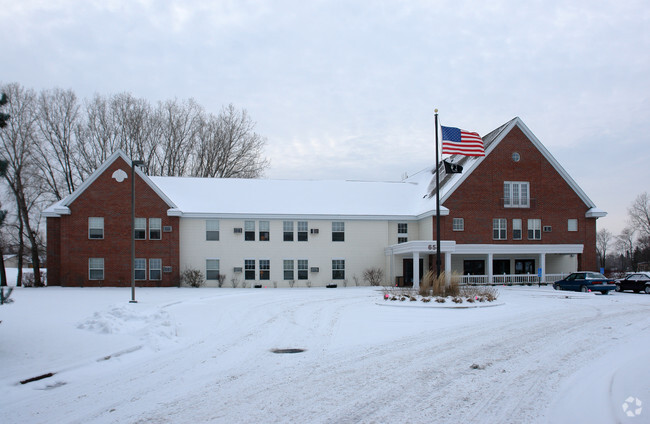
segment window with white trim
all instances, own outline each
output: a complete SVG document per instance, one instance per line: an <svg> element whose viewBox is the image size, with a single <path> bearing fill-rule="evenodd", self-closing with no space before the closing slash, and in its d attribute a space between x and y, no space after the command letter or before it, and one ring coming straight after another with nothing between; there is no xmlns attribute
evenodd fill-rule
<svg viewBox="0 0 650 424"><path fill-rule="evenodd" d="M527 232L528 230L528 239L531 240L541 240L541 219L528 219Z"/></svg>
<svg viewBox="0 0 650 424"><path fill-rule="evenodd" d="M294 241L294 225L293 221L283 221L283 241Z"/></svg>
<svg viewBox="0 0 650 424"><path fill-rule="evenodd" d="M513 232L512 236L513 240L521 240L522 238L522 220L520 219L513 219L512 222L512 228Z"/></svg>
<svg viewBox="0 0 650 424"><path fill-rule="evenodd" d="M146 229L147 219L145 218L135 218L134 225L134 238L137 240L145 240L146 238Z"/></svg>
<svg viewBox="0 0 650 424"><path fill-rule="evenodd" d="M149 239L152 240L160 240L161 238L162 222L161 218L150 218L149 221Z"/></svg>
<svg viewBox="0 0 650 424"><path fill-rule="evenodd" d="M332 222L332 241L335 242L344 241L345 239L345 223L343 222Z"/></svg>
<svg viewBox="0 0 650 424"><path fill-rule="evenodd" d="M134 276L135 280L146 280L146 259L142 258L136 258L134 264Z"/></svg>
<svg viewBox="0 0 650 424"><path fill-rule="evenodd" d="M294 260L283 260L283 279L286 280L294 280Z"/></svg>
<svg viewBox="0 0 650 424"><path fill-rule="evenodd" d="M400 243L404 243L408 241L408 223L399 223L397 224L398 228L398 244Z"/></svg>
<svg viewBox="0 0 650 424"><path fill-rule="evenodd" d="M245 269L244 276L245 280L255 280L255 260L253 259L246 259L244 265L244 271Z"/></svg>
<svg viewBox="0 0 650 424"><path fill-rule="evenodd" d="M568 219L567 224L568 230L569 232L573 232L578 231L578 220L576 219Z"/></svg>
<svg viewBox="0 0 650 424"><path fill-rule="evenodd" d="M493 240L503 240L507 239L507 219L493 219Z"/></svg>
<svg viewBox="0 0 650 424"><path fill-rule="evenodd" d="M297 241L308 241L308 221L298 221L297 224Z"/></svg>
<svg viewBox="0 0 650 424"><path fill-rule="evenodd" d="M88 235L89 239L104 239L104 217L88 217Z"/></svg>
<svg viewBox="0 0 650 424"><path fill-rule="evenodd" d="M89 280L104 280L104 258L89 258Z"/></svg>
<svg viewBox="0 0 650 424"><path fill-rule="evenodd" d="M219 278L220 267L220 263L219 259L206 259L206 280L218 280Z"/></svg>
<svg viewBox="0 0 650 424"><path fill-rule="evenodd" d="M308 278L308 260L304 259L300 259L296 262L298 262L298 280L307 280Z"/></svg>
<svg viewBox="0 0 650 424"><path fill-rule="evenodd" d="M268 221L259 221L259 241L269 241L270 239L270 222Z"/></svg>
<svg viewBox="0 0 650 424"><path fill-rule="evenodd" d="M249 220L248 220L244 222L245 240L248 241L254 241L255 239L255 221Z"/></svg>
<svg viewBox="0 0 650 424"><path fill-rule="evenodd" d="M453 218L452 221L452 230L455 231L464 231L464 218Z"/></svg>
<svg viewBox="0 0 650 424"><path fill-rule="evenodd" d="M220 227L219 220L213 219L209 219L205 221L206 225L206 241L219 241L220 233Z"/></svg>
<svg viewBox="0 0 650 424"><path fill-rule="evenodd" d="M259 265L260 271L259 279L262 280L269 280L270 278L270 260L266 259L261 259L263 260L259 260Z"/></svg>
<svg viewBox="0 0 650 424"><path fill-rule="evenodd" d="M345 279L345 260L341 259L336 259L332 260L332 279L335 280L341 280Z"/></svg>
<svg viewBox="0 0 650 424"><path fill-rule="evenodd" d="M526 208L530 207L529 190L529 182L518 182L504 181L504 207L515 208Z"/></svg>
<svg viewBox="0 0 650 424"><path fill-rule="evenodd" d="M162 260L158 258L152 258L150 259L149 260L149 280L161 280L162 278Z"/></svg>

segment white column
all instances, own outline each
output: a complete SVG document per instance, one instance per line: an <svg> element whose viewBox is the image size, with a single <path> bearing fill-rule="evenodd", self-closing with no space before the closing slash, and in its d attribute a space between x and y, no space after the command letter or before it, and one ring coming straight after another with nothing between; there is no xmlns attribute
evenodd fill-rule
<svg viewBox="0 0 650 424"><path fill-rule="evenodd" d="M394 253L391 248L390 263L390 286L394 286L395 284L395 257Z"/></svg>
<svg viewBox="0 0 650 424"><path fill-rule="evenodd" d="M413 288L417 290L419 290L420 275L419 274L419 253L417 252L413 252Z"/></svg>
<svg viewBox="0 0 650 424"><path fill-rule="evenodd" d="M446 287L450 287L451 283L451 272L452 274L451 265L451 253L445 251L444 255L444 259L445 279L445 285Z"/></svg>
<svg viewBox="0 0 650 424"><path fill-rule="evenodd" d="M488 253L488 257L487 262L488 262L487 266L488 272L488 283L493 283L493 253Z"/></svg>
<svg viewBox="0 0 650 424"><path fill-rule="evenodd" d="M545 282L546 269L545 262L545 258L546 254L544 253L540 253L539 266L541 269L541 278L540 282Z"/></svg>

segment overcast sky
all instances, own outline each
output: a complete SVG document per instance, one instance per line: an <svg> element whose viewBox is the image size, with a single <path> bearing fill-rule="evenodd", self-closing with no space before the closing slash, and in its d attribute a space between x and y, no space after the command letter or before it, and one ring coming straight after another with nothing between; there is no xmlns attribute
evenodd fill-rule
<svg viewBox="0 0 650 424"><path fill-rule="evenodd" d="M435 162L433 109L438 107L441 123L485 134L518 115L590 197L608 216L597 223L617 234L626 224L627 208L637 195L650 189L650 7L647 1L608 0L534 1L290 1L116 1L0 0L0 83L16 82L37 90L56 87L73 89L81 98L127 92L152 101L193 97L209 111L216 113L229 102L248 111L257 124L256 130L268 140L266 152L272 163L267 178L399 180L404 172L415 173Z"/></svg>

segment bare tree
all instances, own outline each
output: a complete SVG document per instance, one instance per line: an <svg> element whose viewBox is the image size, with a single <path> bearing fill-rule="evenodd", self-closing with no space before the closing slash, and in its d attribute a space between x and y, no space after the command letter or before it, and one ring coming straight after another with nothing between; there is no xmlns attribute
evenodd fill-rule
<svg viewBox="0 0 650 424"><path fill-rule="evenodd" d="M607 252L608 248L611 243L614 236L609 230L604 228L597 232L596 242L596 246L601 268L605 268L606 264L606 260Z"/></svg>
<svg viewBox="0 0 650 424"><path fill-rule="evenodd" d="M84 112L85 118L83 124L77 127L78 151L79 155L77 164L77 170L83 180L96 169L115 151L121 148L118 138L118 132L108 99L97 94L91 100L84 102Z"/></svg>
<svg viewBox="0 0 650 424"><path fill-rule="evenodd" d="M38 230L38 221L41 213L34 213L30 222L30 213L41 195L36 179L37 172L33 155L36 143L36 96L33 90L25 89L17 84L9 84L1 90L7 93L8 100L8 111L11 116L7 126L0 133L0 159L7 161L7 169L4 179L8 184L16 202L19 223L22 227L22 231L30 241L31 253L35 276L35 283L40 285L40 268Z"/></svg>
<svg viewBox="0 0 650 424"><path fill-rule="evenodd" d="M645 192L637 196L637 197L628 209L628 213L631 224L638 230L641 236L650 236L650 197L647 192Z"/></svg>
<svg viewBox="0 0 650 424"><path fill-rule="evenodd" d="M255 178L261 176L270 163L262 157L262 152L267 140L254 132L255 124L245 110L238 110L231 104L222 109L218 116L210 115L207 121L202 127L199 144L196 146L191 175L201 177L242 178Z"/></svg>
<svg viewBox="0 0 650 424"><path fill-rule="evenodd" d="M630 268L634 269L633 258L633 254L635 247L635 236L636 230L630 227L627 227L622 230L621 234L617 236L615 244L618 251L620 252L624 259L624 263L622 265L623 271Z"/></svg>

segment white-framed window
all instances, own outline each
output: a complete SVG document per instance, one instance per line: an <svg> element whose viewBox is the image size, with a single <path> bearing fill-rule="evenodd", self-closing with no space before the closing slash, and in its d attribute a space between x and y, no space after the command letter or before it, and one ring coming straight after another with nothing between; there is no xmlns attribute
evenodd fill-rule
<svg viewBox="0 0 650 424"><path fill-rule="evenodd" d="M333 259L332 262L332 279L335 280L341 280L345 279L345 260L341 259Z"/></svg>
<svg viewBox="0 0 650 424"><path fill-rule="evenodd" d="M568 219L567 224L567 228L569 232L574 232L578 231L578 220L576 219Z"/></svg>
<svg viewBox="0 0 650 424"><path fill-rule="evenodd" d="M270 278L270 260L266 259L263 259L259 260L259 270L260 268L259 274L260 272L259 279L262 280L269 280Z"/></svg>
<svg viewBox="0 0 650 424"><path fill-rule="evenodd" d="M145 218L135 218L134 225L134 238L137 240L145 240L146 238L146 227L147 219Z"/></svg>
<svg viewBox="0 0 650 424"><path fill-rule="evenodd" d="M219 259L206 259L206 280L218 280L219 278L220 267L220 263Z"/></svg>
<svg viewBox="0 0 650 424"><path fill-rule="evenodd" d="M255 280L255 260L253 259L245 259L244 264L244 276L245 280Z"/></svg>
<svg viewBox="0 0 650 424"><path fill-rule="evenodd" d="M343 222L332 222L332 241L335 242L341 242L345 240L345 223Z"/></svg>
<svg viewBox="0 0 650 424"><path fill-rule="evenodd" d="M408 223L399 223L397 224L398 230L398 240L397 238L398 243L404 243L408 241Z"/></svg>
<svg viewBox="0 0 650 424"><path fill-rule="evenodd" d="M142 258L135 258L134 267L134 276L135 280L146 280L146 259Z"/></svg>
<svg viewBox="0 0 650 424"><path fill-rule="evenodd" d="M296 262L298 262L298 280L307 280L308 278L308 260L306 259L300 259Z"/></svg>
<svg viewBox="0 0 650 424"><path fill-rule="evenodd" d="M286 280L294 280L294 260L290 259L292 260L283 260L283 279Z"/></svg>
<svg viewBox="0 0 650 424"><path fill-rule="evenodd" d="M89 280L104 280L104 258L89 258Z"/></svg>
<svg viewBox="0 0 650 424"><path fill-rule="evenodd" d="M162 278L162 260L158 258L152 258L150 259L149 260L149 280L161 280Z"/></svg>
<svg viewBox="0 0 650 424"><path fill-rule="evenodd" d="M260 221L259 224L259 241L269 241L270 239L270 222L268 221Z"/></svg>
<svg viewBox="0 0 650 424"><path fill-rule="evenodd" d="M518 182L504 181L504 207L515 208L526 208L530 207L529 186L529 182Z"/></svg>
<svg viewBox="0 0 650 424"><path fill-rule="evenodd" d="M507 239L507 219L497 218L499 219L493 219L493 240L503 240Z"/></svg>
<svg viewBox="0 0 650 424"><path fill-rule="evenodd" d="M294 241L294 225L293 221L283 221L283 240L286 241Z"/></svg>
<svg viewBox="0 0 650 424"><path fill-rule="evenodd" d="M246 220L244 223L245 240L248 241L254 241L255 239L255 221L250 220Z"/></svg>
<svg viewBox="0 0 650 424"><path fill-rule="evenodd" d="M160 240L161 238L162 222L161 218L149 218L149 239L152 240Z"/></svg>
<svg viewBox="0 0 650 424"><path fill-rule="evenodd" d="M528 239L531 240L541 240L541 219L528 219L527 229L528 233Z"/></svg>
<svg viewBox="0 0 650 424"><path fill-rule="evenodd" d="M308 221L298 221L297 224L297 241L308 241Z"/></svg>
<svg viewBox="0 0 650 424"><path fill-rule="evenodd" d="M513 231L512 236L513 240L521 240L522 238L522 220L520 219L513 219L512 222L512 229Z"/></svg>
<svg viewBox="0 0 650 424"><path fill-rule="evenodd" d="M464 231L464 218L453 218L452 221L452 230L455 231Z"/></svg>
<svg viewBox="0 0 650 424"><path fill-rule="evenodd" d="M219 224L219 220L215 219L209 219L205 221L206 225L206 241L219 241L220 233L219 235L220 228Z"/></svg>
<svg viewBox="0 0 650 424"><path fill-rule="evenodd" d="M104 239L104 217L88 217L88 235L89 239Z"/></svg>

